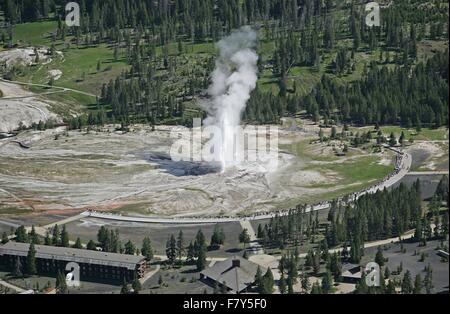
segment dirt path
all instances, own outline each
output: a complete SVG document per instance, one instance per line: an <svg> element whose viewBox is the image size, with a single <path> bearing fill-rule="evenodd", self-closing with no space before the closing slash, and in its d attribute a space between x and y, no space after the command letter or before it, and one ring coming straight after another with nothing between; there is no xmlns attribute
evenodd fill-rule
<svg viewBox="0 0 450 314"><path fill-rule="evenodd" d="M249 251L250 251L254 254L262 254L265 252L264 251L262 247L258 242L257 240L257 236L252 225L251 224L249 220L242 220L241 219L240 224L242 228L247 230L250 238L250 246Z"/></svg>
<svg viewBox="0 0 450 314"><path fill-rule="evenodd" d="M158 264L155 269L146 274L143 278L139 279L139 281L141 284L142 285L156 274L160 269L160 265Z"/></svg>
<svg viewBox="0 0 450 314"><path fill-rule="evenodd" d="M68 91L73 92L84 95L94 97L98 97L98 95L93 94L82 91L75 89L68 88L64 87L54 86L43 84L28 83L24 82L16 81L10 81L2 79L0 79L0 81L4 82L11 83L24 86L33 86L47 88L51 88L60 90L60 92L66 92ZM40 95L44 95L42 94L37 94Z"/></svg>

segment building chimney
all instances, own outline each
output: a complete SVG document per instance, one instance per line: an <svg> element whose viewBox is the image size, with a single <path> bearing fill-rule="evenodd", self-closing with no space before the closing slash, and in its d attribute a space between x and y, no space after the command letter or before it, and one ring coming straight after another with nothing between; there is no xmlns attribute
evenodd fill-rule
<svg viewBox="0 0 450 314"><path fill-rule="evenodd" d="M232 265L233 269L235 267L240 267L240 260L236 258L232 260Z"/></svg>

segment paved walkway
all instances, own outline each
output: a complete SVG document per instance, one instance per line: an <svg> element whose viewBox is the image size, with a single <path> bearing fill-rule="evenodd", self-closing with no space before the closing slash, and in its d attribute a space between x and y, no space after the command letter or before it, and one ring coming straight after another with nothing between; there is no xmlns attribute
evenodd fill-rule
<svg viewBox="0 0 450 314"><path fill-rule="evenodd" d="M48 231L49 233L55 225L61 226L66 224L80 219L87 216L83 213L73 216L42 226L34 226L36 233L41 236L45 237ZM32 226L29 226L25 228L27 232L31 232ZM72 244L71 245L75 243L74 241L70 241L69 244ZM1 221L0 221L1 224L3 222Z"/></svg>
<svg viewBox="0 0 450 314"><path fill-rule="evenodd" d="M86 216L82 213L74 216L72 216L67 218L50 224L43 226L43 228L48 229L52 228L56 225L60 226L80 219Z"/></svg>
<svg viewBox="0 0 450 314"><path fill-rule="evenodd" d="M226 260L229 257L208 257L207 256L206 261L213 262L217 262ZM154 259L157 259L161 261L166 261L168 259L166 255L154 255ZM184 257L180 260L185 261L186 259L186 257Z"/></svg>
<svg viewBox="0 0 450 314"><path fill-rule="evenodd" d="M3 220L0 220L0 224L15 228L21 227L20 226L20 225L15 223Z"/></svg>
<svg viewBox="0 0 450 314"><path fill-rule="evenodd" d="M141 284L142 285L157 273L160 269L160 265L158 264L155 269L147 273L143 278L139 279L139 280Z"/></svg>
<svg viewBox="0 0 450 314"><path fill-rule="evenodd" d="M249 220L240 220L240 224L242 228L247 230L250 238L250 244L249 242L250 248L247 250L254 254L263 254L264 252L262 246L258 243L257 236L252 225Z"/></svg>

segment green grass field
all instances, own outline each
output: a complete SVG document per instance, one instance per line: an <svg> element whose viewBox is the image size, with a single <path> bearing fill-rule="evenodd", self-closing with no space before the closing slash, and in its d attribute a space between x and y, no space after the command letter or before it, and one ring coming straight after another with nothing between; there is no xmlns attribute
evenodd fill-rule
<svg viewBox="0 0 450 314"><path fill-rule="evenodd" d="M57 21L42 21L44 22L27 23L23 24L19 24L14 27L13 34L13 42L18 43L25 46L30 45L51 45L51 33L56 32L57 28Z"/></svg>
<svg viewBox="0 0 450 314"><path fill-rule="evenodd" d="M94 94L98 94L103 84L116 77L127 67L126 63L122 61L113 61L113 51L104 45L98 47L79 49L73 48L63 51L64 55L63 59L59 58L50 64L42 67L30 75L31 82L46 84L50 79L49 70L58 70L62 71L62 75L60 79L55 82L54 86L59 86L82 90ZM101 61L101 66L100 71L97 71L97 62Z"/></svg>
<svg viewBox="0 0 450 314"><path fill-rule="evenodd" d="M383 134L389 135L392 131L398 137L400 137L402 130L408 140L411 136L415 140L424 140L433 141L448 140L448 128L431 129L427 128L422 128L420 132L418 132L414 129L407 129L396 126L381 127Z"/></svg>
<svg viewBox="0 0 450 314"><path fill-rule="evenodd" d="M311 169L317 170L325 174L330 173L335 173L341 178L339 184L345 185L349 185L360 182L362 183L371 182L374 180L381 179L393 171L393 166L389 164L389 166L378 164L379 158L374 156L366 156L363 158L359 158L341 163L337 163L320 165L320 167L312 166ZM335 186L335 184L331 184L330 186ZM326 184L322 187L328 186Z"/></svg>
<svg viewBox="0 0 450 314"><path fill-rule="evenodd" d="M379 165L377 157L371 156L369 157L361 158L352 161L339 164L332 164L310 167L308 169L319 171L324 174L331 173L340 177L338 185L343 187L335 190L330 190L336 186L336 183L324 184L318 184L311 187L312 188L330 188L329 192L322 194L315 194L307 197L308 202L313 203L326 200L331 200L335 198L368 188L380 181L394 170L393 165Z"/></svg>

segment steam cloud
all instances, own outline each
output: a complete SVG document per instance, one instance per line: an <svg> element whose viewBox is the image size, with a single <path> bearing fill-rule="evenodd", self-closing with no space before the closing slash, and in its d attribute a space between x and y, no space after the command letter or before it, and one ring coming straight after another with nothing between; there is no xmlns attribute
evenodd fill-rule
<svg viewBox="0 0 450 314"><path fill-rule="evenodd" d="M235 130L240 124L242 114L250 97L250 93L255 89L257 80L257 66L258 56L255 51L257 40L257 33L248 26L244 26L237 30L227 37L218 42L216 46L219 51L219 55L216 61L215 69L212 74L212 83L208 91L212 101L202 105L209 115L204 122L205 125L213 125L221 129L221 136L213 138L215 151L222 165L222 171L236 162L236 155L240 151L236 137Z"/></svg>

